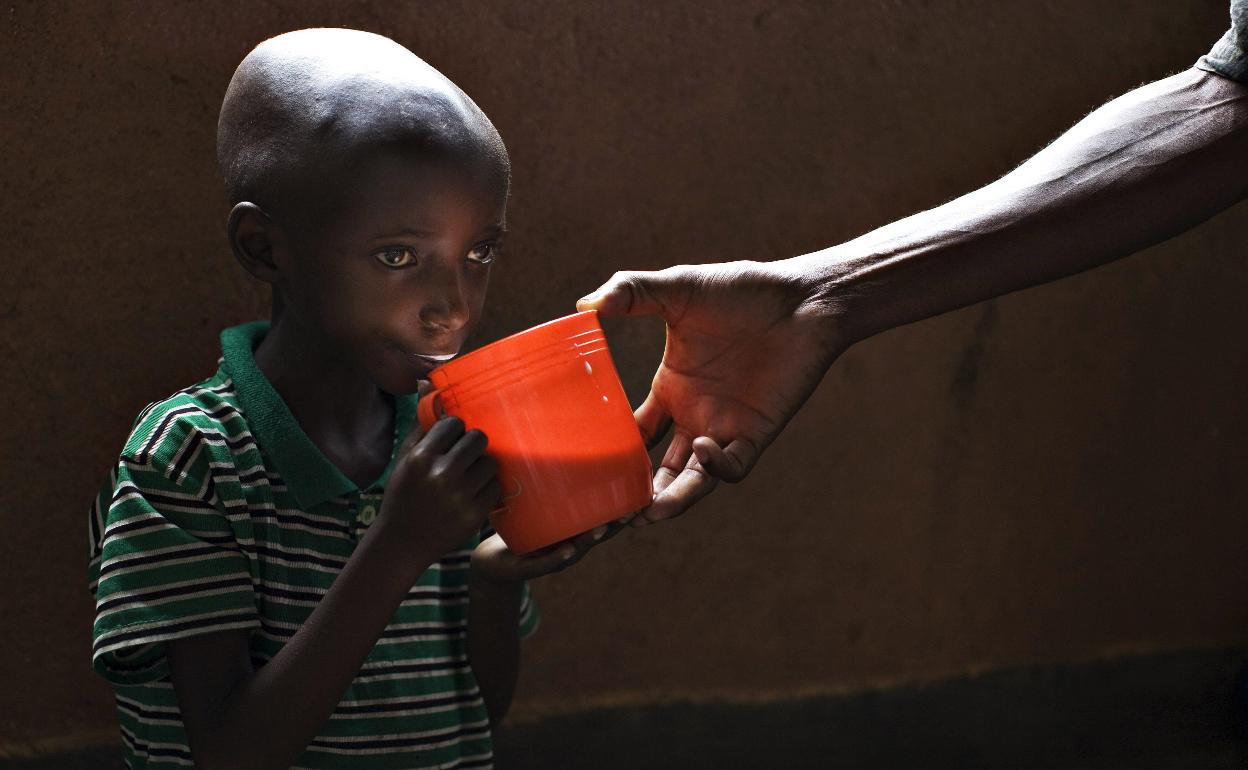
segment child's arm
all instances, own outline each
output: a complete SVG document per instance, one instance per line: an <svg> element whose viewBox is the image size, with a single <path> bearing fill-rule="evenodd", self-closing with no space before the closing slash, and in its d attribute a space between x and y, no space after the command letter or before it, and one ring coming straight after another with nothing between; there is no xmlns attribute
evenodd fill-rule
<svg viewBox="0 0 1248 770"><path fill-rule="evenodd" d="M167 652L173 681L197 767L213 769L287 768L295 761L330 715L411 586L434 561L473 535L500 498L494 461L483 455L486 440L478 430L465 433L461 421L449 417L437 423L423 439L417 429L400 450L380 514L308 620L272 660L257 672L251 666L246 631L222 632L168 642Z"/></svg>
<svg viewBox="0 0 1248 770"><path fill-rule="evenodd" d="M616 522L526 556L519 556L509 551L498 534L486 539L475 549L471 559L468 640L469 658L492 725L500 724L510 705L519 671L520 605L524 581L563 570L579 561L592 547L606 541L622 528L623 522Z"/></svg>

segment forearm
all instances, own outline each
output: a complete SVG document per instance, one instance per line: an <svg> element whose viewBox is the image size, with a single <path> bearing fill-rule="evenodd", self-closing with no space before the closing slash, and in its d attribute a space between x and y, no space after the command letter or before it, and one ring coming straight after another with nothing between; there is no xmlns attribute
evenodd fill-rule
<svg viewBox="0 0 1248 770"><path fill-rule="evenodd" d="M834 318L848 344L893 327L1098 266L1174 236L1243 198L1248 190L1248 88L1210 73L1190 70L1129 92L1099 108L1031 159L996 182L946 204L899 221L831 249L777 263L811 285L815 301Z"/></svg>
<svg viewBox="0 0 1248 770"><path fill-rule="evenodd" d="M519 615L523 582L492 582L474 574L470 582L468 645L469 658L492 725L497 725L504 717L510 705L518 676L520 649L519 632Z"/></svg>
<svg viewBox="0 0 1248 770"><path fill-rule="evenodd" d="M215 705L209 699L195 721L198 731L190 736L198 767L208 768L287 768L295 761L329 717L417 577L439 556L404 552L387 539L381 526L374 526L365 536L341 573L300 629L271 661L250 676L242 677Z"/></svg>

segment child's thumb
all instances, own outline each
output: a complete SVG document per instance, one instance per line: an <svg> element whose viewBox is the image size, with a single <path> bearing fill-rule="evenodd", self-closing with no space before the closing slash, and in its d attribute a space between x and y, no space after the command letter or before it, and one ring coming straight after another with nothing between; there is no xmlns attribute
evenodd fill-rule
<svg viewBox="0 0 1248 770"><path fill-rule="evenodd" d="M403 442L405 447L413 446L423 438L425 431L418 417L413 417L406 436ZM435 389L431 382L427 380L422 380L418 382L417 399L417 404L431 392Z"/></svg>

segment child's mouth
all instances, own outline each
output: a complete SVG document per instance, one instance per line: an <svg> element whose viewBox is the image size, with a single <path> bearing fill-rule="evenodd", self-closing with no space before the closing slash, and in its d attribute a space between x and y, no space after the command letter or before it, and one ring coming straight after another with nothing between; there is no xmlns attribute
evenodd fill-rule
<svg viewBox="0 0 1248 770"><path fill-rule="evenodd" d="M435 367L450 360L455 357L457 353L444 354L438 355L413 353L410 357L422 362L428 363L431 367Z"/></svg>

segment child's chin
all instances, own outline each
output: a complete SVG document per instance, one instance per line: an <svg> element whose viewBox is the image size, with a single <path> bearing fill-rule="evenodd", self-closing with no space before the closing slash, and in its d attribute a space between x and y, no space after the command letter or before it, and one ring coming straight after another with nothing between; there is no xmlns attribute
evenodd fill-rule
<svg viewBox="0 0 1248 770"><path fill-rule="evenodd" d="M383 373L383 376L373 378L374 382L380 390L393 396L399 396L417 394L420 383L423 379L427 379L427 375L423 377L418 373L412 372L401 372L389 371Z"/></svg>

